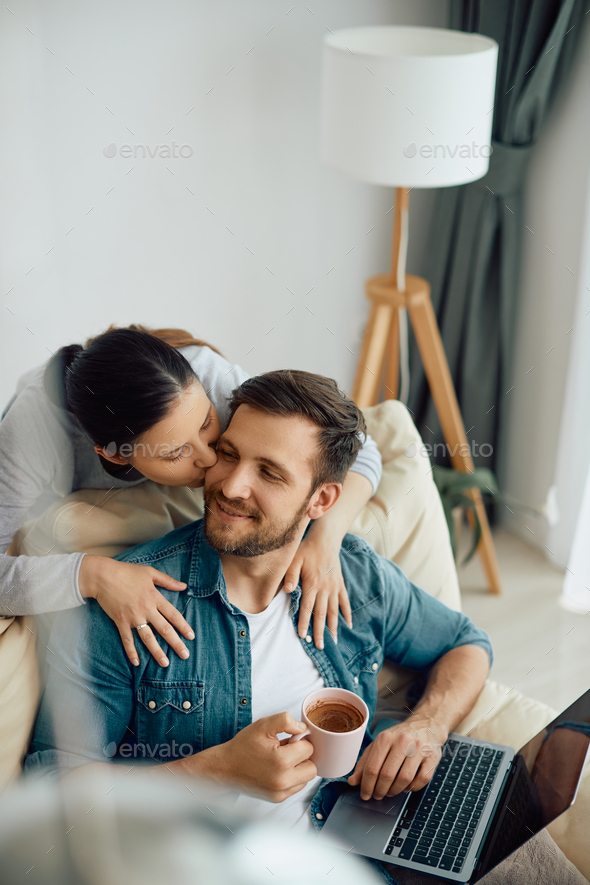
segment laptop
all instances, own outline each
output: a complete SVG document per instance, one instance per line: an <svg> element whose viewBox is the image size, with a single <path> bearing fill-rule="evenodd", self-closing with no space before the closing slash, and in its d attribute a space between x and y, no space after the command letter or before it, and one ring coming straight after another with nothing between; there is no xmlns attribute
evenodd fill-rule
<svg viewBox="0 0 590 885"><path fill-rule="evenodd" d="M487 742L453 733L443 747L442 755L429 783L422 790L379 800L362 801L358 788L345 787L320 833L341 849L454 882L476 882L573 804L590 743L590 689L516 753L512 747ZM378 723L373 736L398 722L386 718Z"/></svg>

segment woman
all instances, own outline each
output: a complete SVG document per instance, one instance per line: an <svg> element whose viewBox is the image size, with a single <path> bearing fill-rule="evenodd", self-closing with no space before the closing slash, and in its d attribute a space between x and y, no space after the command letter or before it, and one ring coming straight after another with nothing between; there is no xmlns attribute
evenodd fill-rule
<svg viewBox="0 0 590 885"><path fill-rule="evenodd" d="M187 586L151 567L117 561L105 556L77 553L40 557L11 557L4 554L14 534L28 518L40 515L50 503L79 489L125 487L145 481L196 488L203 486L205 470L216 462L215 444L228 423L227 396L249 376L240 368L229 364L215 349L179 329L148 330L139 325L118 329L113 327L82 345L63 346L48 362L23 376L0 424L0 616L32 614L74 607L93 596L116 624L131 663L139 664L132 631L134 627L151 654L163 667L169 664L152 631L157 631L177 654L187 659L189 652L175 630L190 640L195 635L178 610L161 595L155 585L178 592ZM322 649L325 622L335 636L339 606L350 624L351 612L341 575L338 552L344 535L379 483L382 463L374 441L368 438L344 484L342 495L332 511L312 524L285 576L284 588L288 593L300 581L307 603L301 606L298 630L305 637L314 605L314 641Z"/></svg>

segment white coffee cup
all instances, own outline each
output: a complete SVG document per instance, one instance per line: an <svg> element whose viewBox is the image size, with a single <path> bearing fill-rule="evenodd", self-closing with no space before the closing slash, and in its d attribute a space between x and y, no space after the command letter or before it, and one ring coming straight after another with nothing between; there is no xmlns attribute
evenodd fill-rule
<svg viewBox="0 0 590 885"><path fill-rule="evenodd" d="M293 736L289 742L307 738L315 748L310 760L316 765L318 775L329 778L341 777L351 771L355 766L369 720L369 710L364 701L356 694L345 689L335 688L324 688L311 693L303 700L301 719L307 727L305 732ZM362 724L354 730L346 732L332 732L319 727L309 720L306 712L322 701L342 701L355 707L362 717Z"/></svg>

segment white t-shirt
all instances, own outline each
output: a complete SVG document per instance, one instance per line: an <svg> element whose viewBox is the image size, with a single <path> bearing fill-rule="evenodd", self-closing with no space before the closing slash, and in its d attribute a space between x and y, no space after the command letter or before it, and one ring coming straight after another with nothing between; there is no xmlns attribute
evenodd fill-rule
<svg viewBox="0 0 590 885"><path fill-rule="evenodd" d="M281 590L264 611L256 614L244 612L249 624L251 645L252 721L284 711L290 712L297 721L301 721L301 703L308 694L325 686L319 671L302 646L294 628L291 617L292 598ZM322 777L316 776L304 788L281 803L272 803L264 799L238 794L235 809L249 818L259 819L269 817L287 827L313 831L309 810L310 804Z"/></svg>

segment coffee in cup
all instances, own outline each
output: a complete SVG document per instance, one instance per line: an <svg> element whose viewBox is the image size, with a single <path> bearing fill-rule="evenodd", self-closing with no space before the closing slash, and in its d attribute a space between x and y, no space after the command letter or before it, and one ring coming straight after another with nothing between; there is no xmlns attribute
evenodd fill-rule
<svg viewBox="0 0 590 885"><path fill-rule="evenodd" d="M362 698L349 690L332 687L317 690L306 697L302 704L302 719L306 726L305 732L290 737L290 742L306 739L312 743L314 751L310 759L315 764L318 775L328 778L338 778L350 772L355 766L369 719L369 710Z"/></svg>
<svg viewBox="0 0 590 885"><path fill-rule="evenodd" d="M342 700L327 698L319 701L309 707L305 712L308 718L312 724L326 731L336 733L347 733L355 730L363 724L364 717L356 707Z"/></svg>

